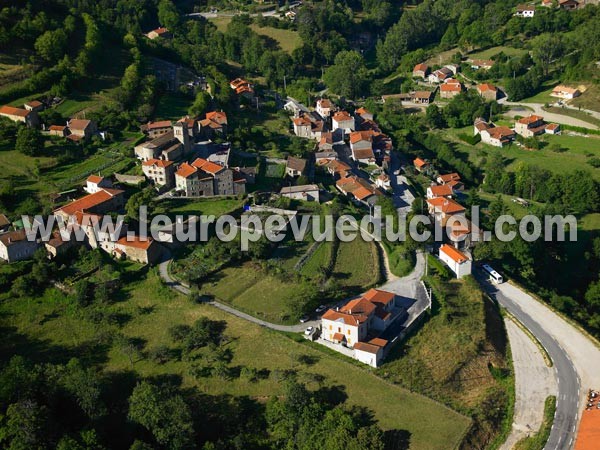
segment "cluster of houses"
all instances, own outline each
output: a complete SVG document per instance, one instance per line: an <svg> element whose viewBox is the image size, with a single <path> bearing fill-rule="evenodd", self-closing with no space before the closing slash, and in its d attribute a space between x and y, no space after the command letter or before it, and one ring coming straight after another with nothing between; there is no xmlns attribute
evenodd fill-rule
<svg viewBox="0 0 600 450"><path fill-rule="evenodd" d="M230 88L235 91L236 94L243 96L250 99L254 98L254 88L253 84L246 80L242 78L236 78L230 82Z"/></svg>
<svg viewBox="0 0 600 450"><path fill-rule="evenodd" d="M227 115L221 111L207 112L203 120L186 116L174 123L167 121L150 122L142 126L141 130L148 136L148 140L137 145L134 150L136 157L142 161L142 169L146 178L152 182L159 191L175 188L182 196L197 197L244 194L246 190L246 183L255 181L253 171L237 167L233 168L229 167L229 146L219 149L205 158L196 158L190 162L186 161L208 146L213 144L205 140L218 136L224 136L227 131Z"/></svg>
<svg viewBox="0 0 600 450"><path fill-rule="evenodd" d="M559 9L568 10L573 10L584 7L586 4L585 0L580 2L576 0L542 0L540 5L543 7L550 8L555 7ZM531 3L527 4L518 4L514 15L518 17L527 18L534 18L536 11L536 5Z"/></svg>
<svg viewBox="0 0 600 450"><path fill-rule="evenodd" d="M542 117L537 115L532 115L518 119L515 123L514 129L504 126L497 126L494 124L486 121L482 118L477 118L474 123L474 135L480 135L481 141L489 145L500 147L507 145L514 141L517 134L527 138L533 137L542 134L560 134L561 130L560 125L555 123L546 123Z"/></svg>
<svg viewBox="0 0 600 450"><path fill-rule="evenodd" d="M466 208L454 199L464 191L464 186L458 173L438 174L432 164L421 158L415 158L413 164L416 171L432 178L432 183L427 189L426 193L428 213L437 225L450 228L450 234L445 238L449 241L441 245L439 249L439 257L453 272L459 278L471 273L472 258L470 256L470 250L474 245L473 235L480 230L465 216Z"/></svg>
<svg viewBox="0 0 600 450"><path fill-rule="evenodd" d="M376 289L370 289L369 291L357 298L351 300L342 307L328 310L324 313L321 319L321 338L330 343L341 345L350 349L354 358L373 367L378 367L385 355L388 341L380 337L396 320L406 317L406 309L399 304L397 297L394 293Z"/></svg>
<svg viewBox="0 0 600 450"><path fill-rule="evenodd" d="M73 142L85 141L98 134L98 129L97 125L93 120L73 118L67 121L66 125L51 125L46 129L44 125L43 131L48 135L65 138ZM32 100L24 104L22 108L5 105L0 107L0 116L5 117L13 121L22 123L29 127L37 128L41 125L39 113L45 109L46 105L42 102L38 100Z"/></svg>
<svg viewBox="0 0 600 450"><path fill-rule="evenodd" d="M382 166L389 161L391 151L393 147L391 139L380 130L371 113L364 108L357 108L353 115L344 110L339 109L328 99L318 99L314 110L310 111L302 105L296 102L290 101L286 104L285 108L293 113L292 119L293 131L296 136L318 140L317 150L322 151L331 151L334 145L347 143L351 152L350 157L358 163L367 164L376 164Z"/></svg>

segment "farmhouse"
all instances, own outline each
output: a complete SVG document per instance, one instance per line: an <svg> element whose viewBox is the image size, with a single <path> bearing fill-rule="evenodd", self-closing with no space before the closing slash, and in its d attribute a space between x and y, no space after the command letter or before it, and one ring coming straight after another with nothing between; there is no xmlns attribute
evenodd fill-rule
<svg viewBox="0 0 600 450"><path fill-rule="evenodd" d="M187 123L183 122L178 122L172 126L172 130L158 136L151 140L138 145L134 149L136 157L144 161L152 159L163 159L169 161L175 161L181 158L190 152L192 148L189 135L187 128Z"/></svg>
<svg viewBox="0 0 600 450"><path fill-rule="evenodd" d="M350 138L351 158L358 162L368 164L375 161L375 156L373 150L373 133L369 131L358 131L350 133Z"/></svg>
<svg viewBox="0 0 600 450"><path fill-rule="evenodd" d="M450 79L440 86L440 94L441 98L448 99L452 98L456 96L462 92L462 84L454 79Z"/></svg>
<svg viewBox="0 0 600 450"><path fill-rule="evenodd" d="M44 108L44 104L38 100L31 100L23 105L26 110L39 112L43 110Z"/></svg>
<svg viewBox="0 0 600 450"><path fill-rule="evenodd" d="M472 264L470 258L461 251L448 244L443 244L439 250L439 259L443 262L453 271L458 279L471 274Z"/></svg>
<svg viewBox="0 0 600 450"><path fill-rule="evenodd" d="M579 89L569 87L562 85L557 85L553 90L550 95L557 98L566 99L572 99L581 95Z"/></svg>
<svg viewBox="0 0 600 450"><path fill-rule="evenodd" d="M428 76L429 72L429 68L426 64L422 63L416 65L414 66L412 74L413 78L421 78L425 79Z"/></svg>
<svg viewBox="0 0 600 450"><path fill-rule="evenodd" d="M172 123L168 120L163 120L165 121L150 122L140 127L141 131L148 135L149 138L153 139L162 135L172 130Z"/></svg>
<svg viewBox="0 0 600 450"><path fill-rule="evenodd" d="M320 139L322 135L326 130L324 122L317 113L304 113L298 117L292 118L294 133L296 136L312 139Z"/></svg>
<svg viewBox="0 0 600 450"><path fill-rule="evenodd" d="M488 70L496 63L492 60L472 59L468 61L471 65L471 69L477 70L481 69Z"/></svg>
<svg viewBox="0 0 600 450"><path fill-rule="evenodd" d="M425 172L430 166L430 164L426 161L422 159L417 157L413 162L413 164L415 168L418 172Z"/></svg>
<svg viewBox="0 0 600 450"><path fill-rule="evenodd" d="M358 203L361 203L367 206L373 206L377 201L378 197L382 195L382 193L365 179L352 175L347 177L347 175L336 181L336 187L343 193L353 199Z"/></svg>
<svg viewBox="0 0 600 450"><path fill-rule="evenodd" d="M83 119L72 119L66 123L70 131L69 139L73 137L77 140L84 139L88 139L98 132L97 126L95 122L91 120Z"/></svg>
<svg viewBox="0 0 600 450"><path fill-rule="evenodd" d="M544 133L546 125L543 119L543 117L535 115L531 115L520 119L515 123L515 132L520 135L526 138L535 136Z"/></svg>
<svg viewBox="0 0 600 450"><path fill-rule="evenodd" d="M387 341L376 336L388 328L395 320L405 315L405 310L397 303L395 294L382 290L372 289L361 296L350 301L339 309L326 311L321 320L322 338L326 341L353 349L355 358L366 364L377 367L383 358Z"/></svg>
<svg viewBox="0 0 600 450"><path fill-rule="evenodd" d="M50 136L67 137L70 132L67 126L56 125L52 125L48 128L48 132Z"/></svg>
<svg viewBox="0 0 600 450"><path fill-rule="evenodd" d="M374 117L373 113L372 113L365 108L363 107L359 107L359 108L355 110L355 116L359 116L362 120L367 121L373 121Z"/></svg>
<svg viewBox="0 0 600 450"><path fill-rule="evenodd" d="M488 83L484 83L477 86L477 91L479 95L483 98L488 101L493 101L497 100L498 96L498 89L494 86Z"/></svg>
<svg viewBox="0 0 600 450"><path fill-rule="evenodd" d="M37 112L5 105L5 106L0 107L0 116L5 117L13 121L17 122L21 122L30 127L36 127L39 123L39 118Z"/></svg>
<svg viewBox="0 0 600 450"><path fill-rule="evenodd" d="M422 104L429 104L432 100L433 94L435 94L431 91L415 91L415 92L411 94L412 101L415 103Z"/></svg>
<svg viewBox="0 0 600 450"><path fill-rule="evenodd" d="M110 179L97 175L90 175L86 181L86 185L83 189L89 194L93 194L97 192L103 188L112 188L112 182Z"/></svg>
<svg viewBox="0 0 600 450"><path fill-rule="evenodd" d="M213 137L217 134L224 135L227 133L228 119L226 113L222 111L212 111L206 113L205 118L199 122L201 127L201 131L208 140Z"/></svg>
<svg viewBox="0 0 600 450"><path fill-rule="evenodd" d="M285 172L287 176L294 177L301 176L304 172L306 168L307 162L305 159L288 156L286 164L286 172Z"/></svg>
<svg viewBox="0 0 600 450"><path fill-rule="evenodd" d="M129 237L124 236L117 241L112 252L113 256L120 257L124 257L130 260L145 264L152 264L159 261L161 254L161 249L159 244L150 238L142 239L139 236Z"/></svg>
<svg viewBox="0 0 600 450"><path fill-rule="evenodd" d="M118 211L122 209L125 203L124 196L124 191L116 189L101 188L96 192L85 196L55 210L54 215L61 215L66 220L78 213L104 214L109 212Z"/></svg>
<svg viewBox="0 0 600 450"><path fill-rule="evenodd" d="M149 39L153 40L157 38L169 39L172 38L172 34L167 28L163 27L159 27L147 33L146 36Z"/></svg>
<svg viewBox="0 0 600 450"><path fill-rule="evenodd" d="M239 95L243 95L249 97L253 97L254 91L254 86L248 81L242 78L237 78L230 82L230 87Z"/></svg>
<svg viewBox="0 0 600 450"><path fill-rule="evenodd" d="M165 160L153 159L142 162L142 169L145 176L152 181L155 186L162 187L164 186L168 188L174 186L175 170L174 162Z"/></svg>
<svg viewBox="0 0 600 450"><path fill-rule="evenodd" d="M534 17L536 8L535 9L535 5L527 4L519 4L516 9L515 16L521 17L528 18Z"/></svg>
<svg viewBox="0 0 600 450"><path fill-rule="evenodd" d="M343 178L347 176L347 174L351 171L351 167L347 164L341 161L336 160L332 160L325 164L325 166L330 174L335 177L339 177Z"/></svg>
<svg viewBox="0 0 600 450"><path fill-rule="evenodd" d="M453 181L460 181L461 179L460 175L457 173L451 173L449 174L440 175L436 178L436 182L439 184L447 184Z"/></svg>
<svg viewBox="0 0 600 450"><path fill-rule="evenodd" d="M303 185L284 187L281 189L280 194L284 197L297 200L310 201L314 201L319 202L319 187L313 183L309 185Z"/></svg>
<svg viewBox="0 0 600 450"><path fill-rule="evenodd" d="M28 236L25 230L24 229L16 231L8 232L0 235L0 258L8 263L26 259L33 257L40 244L36 239L29 240Z"/></svg>

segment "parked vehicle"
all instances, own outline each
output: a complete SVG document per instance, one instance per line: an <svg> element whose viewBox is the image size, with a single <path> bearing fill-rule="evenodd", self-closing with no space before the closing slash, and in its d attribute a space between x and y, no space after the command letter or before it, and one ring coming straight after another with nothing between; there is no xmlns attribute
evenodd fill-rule
<svg viewBox="0 0 600 450"><path fill-rule="evenodd" d="M312 334L314 330L314 327L310 326L308 327L307 327L304 333L308 336Z"/></svg>
<svg viewBox="0 0 600 450"><path fill-rule="evenodd" d="M489 275L490 280L496 284L500 284L504 282L503 277L490 266L486 264L485 263L482 267L485 272Z"/></svg>
<svg viewBox="0 0 600 450"><path fill-rule="evenodd" d="M302 323L306 323L305 322L309 321L310 317L308 315L304 315L300 318L300 322Z"/></svg>

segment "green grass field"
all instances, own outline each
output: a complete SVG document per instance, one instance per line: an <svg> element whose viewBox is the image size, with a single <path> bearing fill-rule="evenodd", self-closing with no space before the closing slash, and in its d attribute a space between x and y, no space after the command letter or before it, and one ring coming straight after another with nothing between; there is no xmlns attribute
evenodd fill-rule
<svg viewBox="0 0 600 450"><path fill-rule="evenodd" d="M281 29L270 27L260 27L254 24L251 27L256 33L274 40L282 50L290 54L297 48L298 48L302 45L302 41L297 31Z"/></svg>
<svg viewBox="0 0 600 450"><path fill-rule="evenodd" d="M0 348L13 354L24 354L38 361L65 361L73 355L96 364L107 373L133 370L140 376L175 375L181 377L184 386L215 395L247 396L260 402L271 396L283 392L283 385L273 376L251 382L238 378L229 380L213 377L194 379L188 373L189 363L176 360L158 365L143 357L136 358L132 367L126 354L116 347L103 345L106 336L119 332L143 343L145 352L162 345L174 347L167 329L178 324L191 324L201 316L227 322L226 334L232 339L228 346L234 353L231 367L250 367L269 372L291 369L297 371L299 380L306 380L311 389L338 386L347 396L347 404L366 408L384 430L405 430L409 433L410 450L448 450L456 447L470 424L470 420L429 399L392 385L372 375L367 369L350 364L310 346L302 345L282 335L234 317L209 306L196 305L162 285L154 271L131 282L125 288L125 300L113 304L107 309L123 318L121 324L99 325L88 322L82 318L62 295L50 291L40 299L13 299L0 303L0 323L13 331L4 337ZM315 363L310 364L298 362L301 355L310 356ZM323 382L318 384L314 382L315 374L323 376Z"/></svg>
<svg viewBox="0 0 600 450"><path fill-rule="evenodd" d="M375 284L379 279L379 263L377 249L374 243L370 243L363 240L360 237L350 242L344 242L340 243L337 254L332 276L347 287L348 290L360 290Z"/></svg>
<svg viewBox="0 0 600 450"><path fill-rule="evenodd" d="M167 213L175 215L212 215L219 216L234 211L242 206L242 200L235 198L196 199L191 199L180 198L176 199L167 199L159 202L159 204Z"/></svg>
<svg viewBox="0 0 600 450"><path fill-rule="evenodd" d="M582 94L582 95L570 101L570 105L587 109L600 112L600 86L597 84L592 84L587 86L586 85L586 90Z"/></svg>
<svg viewBox="0 0 600 450"><path fill-rule="evenodd" d="M454 143L456 151L477 166L481 165L483 158L495 152L502 154L509 162L508 169L513 170L517 164L521 161L558 173L580 169L584 169L590 172L596 180L600 180L600 168L595 168L587 163L591 156L600 157L600 137L594 135L584 136L574 136L565 134L559 135L543 135L540 139L548 144L543 149L529 151L515 145L499 148L480 143L474 146L466 143L458 138L458 134L465 133L472 134L472 127L467 127L463 129L451 130L445 130L441 133L446 139ZM566 151L557 152L550 150L551 144L557 144Z"/></svg>
<svg viewBox="0 0 600 450"><path fill-rule="evenodd" d="M154 115L158 120L177 120L186 115L194 100L183 95L171 94L166 94L161 96L156 107Z"/></svg>
<svg viewBox="0 0 600 450"><path fill-rule="evenodd" d="M521 56L527 53L527 50L523 49L519 49L511 47L505 46L498 46L475 52L469 54L468 57L472 59L489 59L498 54L503 53L510 57L517 56Z"/></svg>

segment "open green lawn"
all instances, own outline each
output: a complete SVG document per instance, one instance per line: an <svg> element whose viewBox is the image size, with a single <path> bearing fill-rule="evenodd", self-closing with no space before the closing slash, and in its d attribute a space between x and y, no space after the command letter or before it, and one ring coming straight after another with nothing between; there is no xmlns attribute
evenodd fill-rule
<svg viewBox="0 0 600 450"><path fill-rule="evenodd" d="M600 181L600 168L595 168L588 164L590 157L600 157L600 137L594 135L584 136L574 136L566 134L558 135L544 135L539 138L548 144L542 150L526 150L516 145L507 146L503 148L499 148L480 143L474 146L466 143L458 138L459 133L467 133L472 134L472 127L456 130L445 130L441 133L455 145L455 150L477 166L481 165L483 158L497 152L503 155L509 162L508 169L513 169L521 161L558 173L580 169L588 170L595 178ZM550 150L551 144L557 144L566 151L557 152Z"/></svg>
<svg viewBox="0 0 600 450"><path fill-rule="evenodd" d="M223 16L219 16L221 17L213 18L209 19L217 28L219 31L224 32L227 30L227 27L231 21L231 17Z"/></svg>
<svg viewBox="0 0 600 450"><path fill-rule="evenodd" d="M270 27L260 27L254 23L251 27L256 33L274 40L282 50L290 54L297 48L301 46L302 41L297 31L281 29Z"/></svg>
<svg viewBox="0 0 600 450"><path fill-rule="evenodd" d="M42 361L65 361L73 355L96 364L105 372L134 371L140 376L173 375L181 377L184 386L214 395L247 396L260 402L269 397L283 392L283 384L271 375L252 383L240 377L227 380L210 376L205 378L193 378L188 374L189 363L175 360L159 365L142 356L135 358L133 368L126 354L117 347L108 343L107 336L120 332L143 343L144 353L163 344L172 348L174 344L168 333L169 328L178 324L191 324L201 316L227 322L226 334L231 338L230 348L233 353L232 367L249 367L270 372L277 370L296 370L300 380L305 380L311 389L336 386L347 395L347 404L366 408L384 430L404 430L408 435L411 450L450 450L456 448L470 424L469 419L429 399L386 382L370 373L367 369L344 361L320 350L315 346L302 345L285 336L226 314L211 306L194 304L163 285L153 269L148 275L133 275L125 289L125 297L107 308L121 319L110 325L100 325L89 322L60 294L50 291L40 299L10 299L0 304L0 324L12 332L3 336L0 350L16 354L23 354ZM315 374L324 377L321 384L314 383ZM299 362L302 355L309 356L311 363Z"/></svg>
<svg viewBox="0 0 600 450"><path fill-rule="evenodd" d="M300 284L292 280L285 280L285 277L277 277L268 273L258 265L249 262L239 266L226 268L207 278L200 287L201 293L213 296L251 314L269 321L283 323L295 323L306 300L306 295Z"/></svg>
<svg viewBox="0 0 600 450"><path fill-rule="evenodd" d="M379 262L377 250L374 243L365 241L359 237L350 242L340 242L334 267L332 276L347 287L350 290L360 290L371 286L379 281Z"/></svg>
<svg viewBox="0 0 600 450"><path fill-rule="evenodd" d="M511 47L505 46L496 46L498 47L493 47L483 50L474 52L469 54L467 58L474 59L489 59L498 54L503 53L509 57L516 56L521 56L528 52L524 49L519 49Z"/></svg>
<svg viewBox="0 0 600 450"><path fill-rule="evenodd" d="M324 240L305 263L301 270L302 275L310 277L314 277L322 274L323 270L329 265L332 257L333 243L325 241Z"/></svg>

